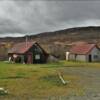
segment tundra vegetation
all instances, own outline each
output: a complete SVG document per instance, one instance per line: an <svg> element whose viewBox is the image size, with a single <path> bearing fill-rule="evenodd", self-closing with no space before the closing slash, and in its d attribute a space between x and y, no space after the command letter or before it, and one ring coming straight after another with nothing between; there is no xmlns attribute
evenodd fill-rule
<svg viewBox="0 0 100 100"><path fill-rule="evenodd" d="M31 65L25 64L13 64L5 62L0 62L0 87L5 89L9 92L8 93L7 95L0 95L0 100L33 100L31 99L40 100L53 100L50 98L60 97L65 98L73 96L86 96L90 95L90 98L93 92L95 94L100 93L100 63L94 63L78 62L74 62L60 61L60 62L44 64L29 64ZM59 78L58 72L59 74L60 72L66 82L67 80L68 82L68 83L64 85ZM67 99L63 99L61 100L65 100ZM57 100L59 100L58 98Z"/></svg>

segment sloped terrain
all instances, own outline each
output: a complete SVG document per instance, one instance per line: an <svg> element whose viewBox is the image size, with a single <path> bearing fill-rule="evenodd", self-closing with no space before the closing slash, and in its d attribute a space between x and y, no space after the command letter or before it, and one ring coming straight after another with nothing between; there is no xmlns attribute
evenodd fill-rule
<svg viewBox="0 0 100 100"><path fill-rule="evenodd" d="M46 51L57 57L61 59L65 59L65 53L70 47L74 43L82 42L83 41L93 43L98 43L96 44L100 45L100 27L95 27L91 26L89 27L79 27L67 29L57 31L53 32L46 32L35 35L27 36L29 42L30 41L36 41L40 43ZM0 38L0 42L4 42L5 44L5 42L10 44L14 44L15 43L24 41L25 43L26 37L17 37L15 38L7 37L5 38Z"/></svg>

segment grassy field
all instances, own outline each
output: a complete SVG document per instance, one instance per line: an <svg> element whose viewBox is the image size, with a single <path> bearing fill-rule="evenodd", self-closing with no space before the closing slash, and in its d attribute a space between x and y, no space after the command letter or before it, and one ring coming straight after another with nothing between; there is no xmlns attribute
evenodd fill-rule
<svg viewBox="0 0 100 100"><path fill-rule="evenodd" d="M9 91L8 95L2 95L0 96L0 100L37 100L41 99L46 100L59 100L54 98L62 97L75 96L83 96L89 94L95 93L99 93L100 91L100 68L100 63L93 63L75 62L71 62L61 61L57 63L41 64L34 64L30 65L18 64L12 64L4 62L0 62L0 87L3 87ZM65 80L70 82L64 86L58 76L58 72L62 73ZM34 98L36 99L33 99ZM54 99L51 99L52 98Z"/></svg>

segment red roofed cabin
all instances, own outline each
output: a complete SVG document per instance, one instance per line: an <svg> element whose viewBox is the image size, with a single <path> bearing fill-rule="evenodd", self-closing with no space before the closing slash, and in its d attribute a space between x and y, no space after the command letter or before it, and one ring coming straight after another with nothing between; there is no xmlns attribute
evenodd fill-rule
<svg viewBox="0 0 100 100"><path fill-rule="evenodd" d="M13 61L19 63L31 63L29 64L36 63L45 63L47 61L48 55L42 47L36 42L29 42L25 43L27 42L24 42L16 44L8 51L9 61Z"/></svg>
<svg viewBox="0 0 100 100"><path fill-rule="evenodd" d="M100 50L96 44L93 44L85 43L83 44L77 44L73 46L72 47L69 51L70 52L66 52L66 60L80 61L93 62L97 61L95 62L100 61Z"/></svg>

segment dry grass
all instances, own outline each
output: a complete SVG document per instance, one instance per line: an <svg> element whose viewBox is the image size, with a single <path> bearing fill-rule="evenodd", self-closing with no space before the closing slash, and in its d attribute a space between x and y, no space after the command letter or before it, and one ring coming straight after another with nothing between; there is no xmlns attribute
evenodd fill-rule
<svg viewBox="0 0 100 100"><path fill-rule="evenodd" d="M16 98L23 98L23 100L28 100L28 98L47 98L53 96L59 96L76 95L83 95L85 94L84 85L80 83L83 77L83 76L77 74L73 74L73 71L72 73L68 73L67 68L70 72L69 68L75 69L76 70L78 68L82 69L85 68L85 69L90 68L94 68L96 67L98 69L100 65L99 63L95 63L89 64L91 63L77 62L78 63L72 62L67 62L63 61L58 63L40 64L31 65L15 64L10 64L2 62L0 62L0 87L2 87L6 88L9 92L9 94L5 96L0 96L0 98L4 98L1 100L17 100ZM61 82L57 74L58 70L59 71L63 72L63 76L65 80L70 81L68 84L64 85ZM21 99L17 99L19 100Z"/></svg>

